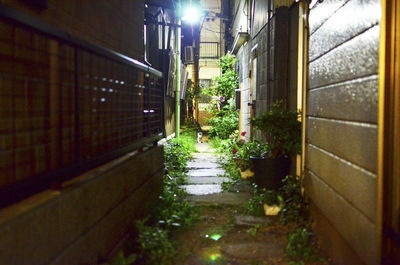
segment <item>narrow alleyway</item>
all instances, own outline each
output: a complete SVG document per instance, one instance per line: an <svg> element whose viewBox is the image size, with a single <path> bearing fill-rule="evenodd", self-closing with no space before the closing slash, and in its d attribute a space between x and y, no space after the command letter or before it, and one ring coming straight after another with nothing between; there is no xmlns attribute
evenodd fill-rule
<svg viewBox="0 0 400 265"><path fill-rule="evenodd" d="M229 264L233 265L258 264L287 264L285 257L286 235L291 227L279 225L276 216L253 217L244 214L244 205L252 195L248 192L223 192L220 184L228 179L223 177L224 171L218 164L218 157L206 142L196 145L198 153L193 153L193 160L188 163L189 171L188 184L183 186L191 195L188 200L198 207L200 219L192 228L179 235L180 248L178 253L188 253L178 264L200 265L205 264Z"/></svg>

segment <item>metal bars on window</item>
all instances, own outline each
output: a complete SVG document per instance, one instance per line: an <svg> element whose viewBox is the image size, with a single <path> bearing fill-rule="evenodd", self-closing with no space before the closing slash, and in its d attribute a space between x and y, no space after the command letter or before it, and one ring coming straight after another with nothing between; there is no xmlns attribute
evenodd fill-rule
<svg viewBox="0 0 400 265"><path fill-rule="evenodd" d="M217 42L200 42L200 54L199 58L202 59L218 59L220 56L219 47L219 43Z"/></svg>

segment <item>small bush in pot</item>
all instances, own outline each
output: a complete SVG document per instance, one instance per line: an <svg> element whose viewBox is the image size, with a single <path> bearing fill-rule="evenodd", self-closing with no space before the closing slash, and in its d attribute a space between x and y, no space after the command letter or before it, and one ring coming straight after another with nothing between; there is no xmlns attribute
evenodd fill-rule
<svg viewBox="0 0 400 265"><path fill-rule="evenodd" d="M250 122L255 128L260 130L265 135L267 144L269 145L270 151L267 155L271 158L276 158L300 153L301 149L301 123L299 120L300 112L296 111L287 111L282 101L277 101L271 105L269 110L250 120Z"/></svg>
<svg viewBox="0 0 400 265"><path fill-rule="evenodd" d="M287 111L284 106L282 101L278 101L271 105L269 110L250 120L251 124L265 135L266 143L266 152L256 154L251 157L253 163L255 174L255 180L258 185L270 189L278 189L282 184L282 179L289 174L290 168L290 156L299 153L301 149L301 123L298 119L300 114L298 111Z"/></svg>

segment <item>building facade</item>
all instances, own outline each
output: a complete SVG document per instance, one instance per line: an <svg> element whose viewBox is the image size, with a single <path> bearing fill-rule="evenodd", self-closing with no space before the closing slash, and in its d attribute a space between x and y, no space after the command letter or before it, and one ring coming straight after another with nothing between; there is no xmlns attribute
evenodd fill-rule
<svg viewBox="0 0 400 265"><path fill-rule="evenodd" d="M8 1L0 2L0 106L0 264L95 264L105 259L125 236L134 219L142 216L146 213L161 187L163 171L163 149L154 145L162 137L163 102L162 73L140 62L144 60L144 1Z"/></svg>
<svg viewBox="0 0 400 265"><path fill-rule="evenodd" d="M394 104L398 89L393 77L399 75L393 55L398 47L393 43L398 39L399 7L396 1L355 1L276 1L239 1L234 1L233 18L231 32L235 40L231 50L237 57L241 93L240 130L248 132L248 138L260 139L258 133L252 129L248 122L249 118L265 111L271 103L278 99L283 100L289 110L300 109L303 114L303 153L297 160L296 169L291 171L304 177L305 193L309 201L316 232L335 264L395 264L399 261L397 252L399 248L398 235L398 174L396 169L398 153L393 147L396 141L394 137L398 118Z"/></svg>

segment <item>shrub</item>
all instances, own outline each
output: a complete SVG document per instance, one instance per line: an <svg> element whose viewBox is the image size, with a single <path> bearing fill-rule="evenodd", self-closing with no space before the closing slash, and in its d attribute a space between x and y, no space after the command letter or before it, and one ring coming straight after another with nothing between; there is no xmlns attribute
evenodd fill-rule
<svg viewBox="0 0 400 265"><path fill-rule="evenodd" d="M282 101L278 101L273 104L271 104L270 109L256 117L251 119L251 124L256 128L260 130L265 134L266 140L270 148L269 156L273 158L300 153L301 149L301 122L298 120L300 113L296 111L288 111L285 109Z"/></svg>
<svg viewBox="0 0 400 265"><path fill-rule="evenodd" d="M212 124L212 128L211 128L209 133L211 137L218 137L222 139L227 139L234 131L238 129L239 117L238 112L230 107L229 106L225 106L223 111L215 116L215 117L210 118L208 121L211 126Z"/></svg>

